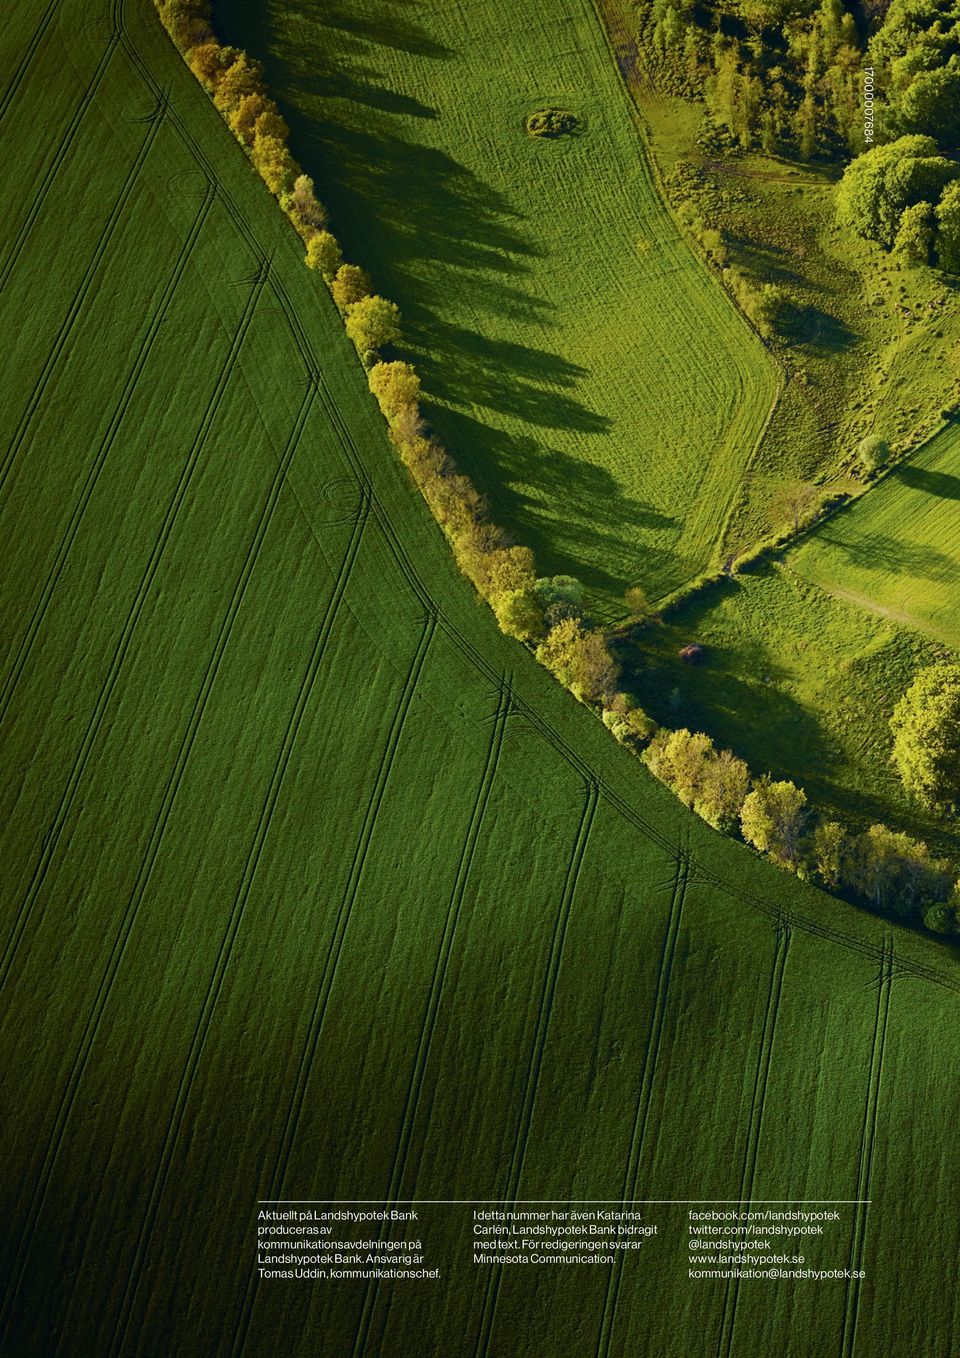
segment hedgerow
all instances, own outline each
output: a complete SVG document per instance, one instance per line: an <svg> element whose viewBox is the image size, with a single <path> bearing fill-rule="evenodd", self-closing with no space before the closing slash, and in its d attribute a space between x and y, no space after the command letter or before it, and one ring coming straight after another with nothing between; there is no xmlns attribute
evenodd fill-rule
<svg viewBox="0 0 960 1358"><path fill-rule="evenodd" d="M368 384L388 425L391 441L452 548L457 565L492 610L501 630L529 647L540 662L581 701L595 710L619 743L640 756L652 773L707 822L724 833L737 834L783 868L943 933L960 933L960 899L947 864L931 858L926 846L879 824L856 836L832 821L809 828L805 794L792 783L753 778L746 764L702 733L662 729L620 689L620 670L607 633L591 624L584 608L582 584L571 576L538 577L531 549L514 543L490 518L487 503L426 424L420 403L420 378L411 364L389 356L402 334L399 308L375 292L373 281L362 267L345 261L313 183L288 150L288 127L265 85L262 66L242 50L217 42L210 0L155 0L162 23L305 246L305 264L324 281L368 374ZM671 596L671 607L726 577L722 571L701 576ZM762 542L739 569L769 554L796 534L784 532ZM577 120L565 124L556 119L527 129L542 136L571 130Z"/></svg>

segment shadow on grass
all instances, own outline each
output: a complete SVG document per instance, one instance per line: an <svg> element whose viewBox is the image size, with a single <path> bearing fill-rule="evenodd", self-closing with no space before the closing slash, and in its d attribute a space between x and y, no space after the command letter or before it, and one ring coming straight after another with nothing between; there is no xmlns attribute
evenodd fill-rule
<svg viewBox="0 0 960 1358"><path fill-rule="evenodd" d="M800 783L822 781L823 772L829 768L831 756L818 719L779 686L785 677L774 653L760 643L746 638L738 648L706 641L706 662L697 668L682 663L677 653L681 645L702 640L703 633L694 612L682 622L636 637L626 646L625 658L629 688L652 717L664 725L706 731L720 746L730 748L747 761L756 775L770 770L775 777L795 779Z"/></svg>
<svg viewBox="0 0 960 1358"><path fill-rule="evenodd" d="M624 545L630 530L670 530L677 522L648 503L627 496L609 471L556 449L538 437L513 435L490 427L483 420L449 408L428 408L428 414L447 446L456 449L457 460L494 507L495 521L523 524L522 542L532 548L542 574L576 573L589 591L618 596L629 586L652 578L682 581L691 573L691 563L667 551L634 542Z"/></svg>
<svg viewBox="0 0 960 1358"><path fill-rule="evenodd" d="M822 309L808 305L796 307L785 328L785 336L794 343L825 354L852 347L861 339L842 319Z"/></svg>
<svg viewBox="0 0 960 1358"><path fill-rule="evenodd" d="M921 467L906 464L892 472L891 478L900 481L907 486L938 498L953 500L960 500L960 476L926 469Z"/></svg>
<svg viewBox="0 0 960 1358"><path fill-rule="evenodd" d="M620 591L649 568L652 555L624 562L623 527L640 519L658 527L671 522L646 505L625 503L612 476L539 444L540 431L605 432L611 421L582 404L576 392L586 370L547 350L487 338L484 317L550 325L553 305L530 286L530 264L543 252L535 223L516 210L499 188L444 151L423 143L421 128L438 114L429 101L432 80L456 83L459 53L436 41L422 22L420 0L342 0L329 6L301 0L271 6L264 0L215 5L219 34L264 61L267 82L291 128L291 151L313 178L349 257L369 267L378 290L399 303L403 317L404 353L417 363L427 397L450 405L428 408L429 418L456 458L543 559L542 569L580 574L589 588ZM532 437L510 437L484 424L484 409L523 422ZM563 552L550 545L565 505L572 511ZM525 481L543 492L540 506L511 488ZM451 297L459 314L476 320L472 329L450 324ZM590 571L573 553L582 547L587 559L611 563ZM552 502L552 526L544 510Z"/></svg>
<svg viewBox="0 0 960 1358"><path fill-rule="evenodd" d="M928 544L908 541L886 534L876 532L860 534L855 537L839 537L828 531L821 531L811 540L818 545L830 546L842 554L851 565L863 570L917 577L939 582L948 582L957 578L958 566L955 558Z"/></svg>
<svg viewBox="0 0 960 1358"><path fill-rule="evenodd" d="M780 286L789 291L799 289L802 295L816 294L817 303L799 301L790 306L779 327L782 337L790 342L822 354L826 354L852 348L863 338L843 320L828 309L829 294L793 266L794 255L784 247L767 243L761 244L744 236L731 238L738 263L759 281Z"/></svg>

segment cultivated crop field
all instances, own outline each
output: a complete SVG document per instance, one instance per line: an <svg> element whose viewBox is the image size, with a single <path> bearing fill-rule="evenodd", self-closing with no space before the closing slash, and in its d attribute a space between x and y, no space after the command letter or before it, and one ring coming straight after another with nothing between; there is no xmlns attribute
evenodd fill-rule
<svg viewBox="0 0 960 1358"><path fill-rule="evenodd" d="M792 558L797 570L837 597L960 649L960 424L953 420L912 459L890 473L867 497L823 526Z"/></svg>
<svg viewBox="0 0 960 1358"><path fill-rule="evenodd" d="M623 616L622 591L638 583L655 600L709 564L776 393L776 371L761 345L681 238L656 189L613 58L590 0L554 8L529 0L401 6L380 0L350 0L331 11L299 0L225 0L214 8L221 35L265 61L268 84L292 127L292 149L320 186L337 232L404 314L408 345L431 401L431 418L455 457L492 501L494 517L534 549L543 572L581 576L603 616ZM524 132L527 115L551 106L575 114L577 127L554 140Z"/></svg>
<svg viewBox="0 0 960 1358"><path fill-rule="evenodd" d="M111 1358L389 1355L678 1353L691 1357L953 1351L958 1299L933 1266L903 1282L902 1259L960 1249L960 1221L945 1211L960 1172L951 1126L960 968L951 953L803 887L697 822L480 610L393 453L339 321L284 220L144 3L63 0L12 8L0 39L0 121L17 153L4 180L0 310L15 344L0 404L2 593L0 1055L5 1073L1 1341L3 1354ZM257 1198L658 1197L862 1199L808 1256L817 1265L866 1269L865 1280L794 1286L688 1280L682 1209L643 1260L587 1269L474 1269L458 1218L438 1216L424 1246L447 1272L434 1287L260 1282L254 1252Z"/></svg>

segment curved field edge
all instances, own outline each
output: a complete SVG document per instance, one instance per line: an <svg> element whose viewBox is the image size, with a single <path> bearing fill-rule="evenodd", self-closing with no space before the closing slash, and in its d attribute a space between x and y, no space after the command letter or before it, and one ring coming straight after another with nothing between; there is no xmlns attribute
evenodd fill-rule
<svg viewBox="0 0 960 1358"><path fill-rule="evenodd" d="M599 19L585 0L559 19L526 5L521 9L486 3L455 14L441 5L401 16L383 5L329 19L296 8L219 5L215 9L222 34L266 62L267 82L291 124L293 152L319 184L337 231L403 313L411 352L431 401L430 417L454 456L491 500L494 516L534 550L543 571L579 574L602 617L622 617L624 588L639 584L657 599L710 564L723 521L777 391L776 371L766 352L680 234L659 194ZM581 133L551 141L527 137L521 124L531 108L552 103L571 107L581 119Z"/></svg>
<svg viewBox="0 0 960 1358"><path fill-rule="evenodd" d="M285 200L282 192L284 181L289 186L301 170L287 147L288 130L272 101L264 93L260 63L255 63L242 78L254 92L247 97L265 111L261 118L272 120L278 130L261 145L261 135L246 136L237 120L241 110L239 89L230 76L214 74L225 60L233 73L241 71L248 58L241 48L219 46L210 24L209 0L192 0L200 16L185 33L168 14L163 19L182 48L195 44L195 51L187 54L188 63L203 83L242 144L249 146L252 162L272 192L280 195L280 203L297 231L308 244L307 265L321 268L341 311L345 312L347 333L351 333L355 310L340 296L341 278L351 270L365 280L363 288L371 286L362 271L348 265L332 277L340 257L338 242L327 232L318 231L317 217L322 227L326 215L313 198L313 180L302 176L296 180L298 193L305 189L312 207L295 210L292 199ZM458 480L473 499L473 507L462 501L470 532L459 532L450 516L449 497L444 494L443 469L451 470L445 453L429 441L401 433L397 414L382 396L379 379L390 366L372 367L369 382L391 424L391 435L427 501L453 544L458 564L473 581L482 597L486 597L497 613L498 621L505 632L532 641L532 617L519 618L509 612L521 596L515 593L498 600L491 591L497 559L510 557L512 553L494 549L494 538L503 545L502 530L481 520L486 508L477 505L470 479ZM609 699L609 688L618 682L617 665L612 662L605 638L599 633L584 636L575 621L571 624L580 640L572 644L583 647L578 664L582 682L562 654L549 651L562 629L552 632L536 656L580 697L602 700L605 725L610 715L612 731L617 727L616 709L631 702L625 694ZM933 903L944 900L953 886L948 862L930 863ZM526 548L512 550L527 558L522 569L530 589L533 585L532 553ZM952 917L949 909L942 909L931 917L931 927L947 925ZM420 423L420 407L414 394L414 404L404 407L403 413ZM858 903L863 893L858 875L846 883ZM711 581L705 574L687 588L687 593L701 592ZM580 121L571 115L563 114L565 132L580 129ZM419 378L409 365L396 365L415 381L414 392L419 393ZM362 351L370 345L385 343L384 339L370 339L363 344L353 332L354 341ZM396 311L395 305L375 297L370 303ZM379 357L375 349L363 357L367 368ZM805 794L791 786L787 789L805 805ZM737 776L749 780L749 770L741 762ZM757 547L754 558L769 550L769 543ZM707 758L716 758L712 745L708 742ZM420 461L425 450L436 461ZM675 593L669 602L673 608L680 601ZM398 327L391 336L394 343L400 339ZM926 856L926 846L919 844L916 851ZM641 725L649 725L649 719L640 713ZM808 828L806 852L812 845ZM272 143L274 150L267 155L267 142ZM689 738L688 731L679 731L676 735ZM705 814L705 818L714 823L713 815ZM314 246L321 246L321 253L314 252ZM745 829L745 839L754 840ZM474 550L486 538L478 553ZM900 890L892 880L888 885ZM451 489L458 478L449 483Z"/></svg>
<svg viewBox="0 0 960 1358"><path fill-rule="evenodd" d="M69 364L56 365L2 507L26 590L9 604L4 623L26 637L35 600L44 606L35 655L1 727L15 818L3 817L5 922L38 855L78 752L81 788L5 980L1 1048L19 1097L5 1108L9 1203L4 1245L4 1320L11 1352L265 1354L282 1331L292 1352L443 1353L508 1345L536 1307L533 1356L549 1358L582 1333L599 1352L666 1351L802 1354L812 1334L827 1348L844 1326L866 1352L946 1338L954 1320L936 1267L912 1283L923 1322L896 1305L903 1256L930 1239L927 1213L879 1211L882 1201L938 1201L956 1178L956 1153L941 1143L950 1114L950 1032L960 983L953 958L777 874L685 813L480 610L386 442L336 317L305 271L284 223L150 17L123 5L116 80L74 142L68 181L117 195L165 91L163 122L104 265L131 290L118 314L109 288L89 290ZM664 1234L664 1252L615 1278L542 1276L452 1277L441 1308L434 1291L257 1285L255 1196L439 1191L613 1196L691 1180L704 1192L877 1198L832 1238L824 1263L866 1263L863 1289L743 1295L735 1308L676 1286L686 1267L686 1223ZM19 362L38 375L104 227L89 199L74 214L78 251L50 255L61 224L51 211L11 283L35 298ZM91 470L142 349L102 323L108 308L142 342L165 315L139 382L135 420L123 419L49 605L40 589ZM44 48L26 113L47 97L64 52ZM99 54L91 41L57 88L78 99ZM456 1220L431 1228L436 1256L452 1260L463 1228ZM42 157L70 115L27 119ZM957 1223L936 1218L943 1258L957 1251ZM217 204L192 238L212 172ZM66 0L67 38L90 13ZM197 435L202 439L191 481L177 492ZM11 434L27 389L4 410ZM188 247L187 289L177 286L177 262Z"/></svg>

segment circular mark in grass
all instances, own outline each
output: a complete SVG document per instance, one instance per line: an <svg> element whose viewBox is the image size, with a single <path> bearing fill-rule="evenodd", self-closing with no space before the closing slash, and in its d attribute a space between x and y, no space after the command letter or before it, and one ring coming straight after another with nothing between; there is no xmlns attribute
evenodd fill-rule
<svg viewBox="0 0 960 1358"><path fill-rule="evenodd" d="M578 119L573 113L559 108L545 108L529 114L524 121L525 130L529 136L550 139L572 134L578 126Z"/></svg>
<svg viewBox="0 0 960 1358"><path fill-rule="evenodd" d="M358 483L352 477L337 477L327 481L319 490L317 506L312 515L315 522L327 525L333 525L355 521L361 510L363 502L363 493Z"/></svg>

